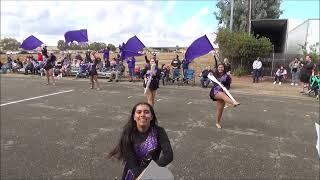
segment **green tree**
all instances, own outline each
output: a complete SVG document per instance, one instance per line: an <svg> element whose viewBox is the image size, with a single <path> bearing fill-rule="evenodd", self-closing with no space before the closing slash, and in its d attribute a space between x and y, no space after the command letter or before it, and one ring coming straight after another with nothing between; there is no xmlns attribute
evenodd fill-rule
<svg viewBox="0 0 320 180"><path fill-rule="evenodd" d="M81 48L79 47L81 46L76 43L72 43L74 42L70 43L70 44L68 49L71 50L80 50Z"/></svg>
<svg viewBox="0 0 320 180"><path fill-rule="evenodd" d="M68 45L66 44L64 40L59 40L57 43L57 47L60 51L64 51L68 49Z"/></svg>
<svg viewBox="0 0 320 180"><path fill-rule="evenodd" d="M268 38L264 37L254 37L254 35L247 33L243 31L239 32L232 32L226 28L222 28L218 31L215 43L219 44L219 57L226 57L230 59L233 65L236 69L239 66L249 68L255 58L264 56L269 54L272 50L272 43Z"/></svg>
<svg viewBox="0 0 320 180"><path fill-rule="evenodd" d="M89 45L89 49L95 51L99 51L107 47L105 43L98 42L94 42Z"/></svg>
<svg viewBox="0 0 320 180"><path fill-rule="evenodd" d="M317 64L319 63L320 59L320 53L319 48L320 50L320 45L318 41L317 43L310 45L309 44L309 49L307 49L307 44L302 46L301 46L303 53L304 58L307 55L311 56L312 61Z"/></svg>
<svg viewBox="0 0 320 180"><path fill-rule="evenodd" d="M109 50L112 51L116 51L116 49L115 45L109 43L107 47L109 47Z"/></svg>
<svg viewBox="0 0 320 180"><path fill-rule="evenodd" d="M266 19L278 19L283 12L280 8L281 0L251 0L251 20ZM248 23L247 25L248 20L249 10L249 0L234 0L233 21L233 31L242 31L247 29ZM219 21L219 25L225 25L228 29L230 26L231 3L231 0L218 0L216 6L218 8L218 12L214 12L215 17Z"/></svg>
<svg viewBox="0 0 320 180"><path fill-rule="evenodd" d="M3 38L5 39L1 39L0 42L0 47L3 51L14 50L18 50L21 44L21 43L16 40L17 39L11 38Z"/></svg>

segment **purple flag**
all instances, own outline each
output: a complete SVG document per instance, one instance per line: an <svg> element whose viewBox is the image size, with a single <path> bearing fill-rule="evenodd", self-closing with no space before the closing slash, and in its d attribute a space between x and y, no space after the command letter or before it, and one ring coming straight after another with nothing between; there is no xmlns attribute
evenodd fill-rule
<svg viewBox="0 0 320 180"><path fill-rule="evenodd" d="M122 45L123 50L131 51L134 52L138 52L143 50L144 47L145 49L145 45L136 37L138 36L134 36L130 38L126 43L126 45L125 43L123 47Z"/></svg>
<svg viewBox="0 0 320 180"><path fill-rule="evenodd" d="M127 57L140 56L144 55L138 52L135 52L124 50L121 52L121 58L124 59L129 58Z"/></svg>
<svg viewBox="0 0 320 180"><path fill-rule="evenodd" d="M119 47L120 53L121 53L125 44L124 41L121 46L119 43Z"/></svg>
<svg viewBox="0 0 320 180"><path fill-rule="evenodd" d="M20 48L22 48L26 50L32 50L42 45L44 43L35 37L35 36L32 35L30 36L26 39L24 40L20 46Z"/></svg>
<svg viewBox="0 0 320 180"><path fill-rule="evenodd" d="M88 38L87 31L86 29L83 29L79 30L69 31L64 34L65 38L66 45L67 44L70 42L77 41L78 43L81 42L88 42Z"/></svg>
<svg viewBox="0 0 320 180"><path fill-rule="evenodd" d="M185 58L189 63L193 62L191 61L196 58L206 54L215 49L213 47L206 35L203 36L195 40L188 48L185 54Z"/></svg>
<svg viewBox="0 0 320 180"><path fill-rule="evenodd" d="M140 56L144 54L140 53L141 52L143 51L143 48L145 48L145 45L141 42L137 36L132 36L126 43L126 44L123 43L121 47L121 58L124 59L129 58L127 57Z"/></svg>

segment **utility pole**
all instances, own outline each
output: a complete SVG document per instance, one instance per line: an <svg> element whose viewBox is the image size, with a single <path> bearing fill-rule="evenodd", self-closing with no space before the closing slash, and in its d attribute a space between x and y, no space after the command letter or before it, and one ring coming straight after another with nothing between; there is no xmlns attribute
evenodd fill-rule
<svg viewBox="0 0 320 180"><path fill-rule="evenodd" d="M233 12L234 0L231 0L231 9L230 22L230 31L232 31L233 21Z"/></svg>
<svg viewBox="0 0 320 180"><path fill-rule="evenodd" d="M251 0L249 0L249 9L248 7L249 11L248 16L248 22L247 20L248 23L248 27L247 25L248 29L248 32L250 35L251 31Z"/></svg>

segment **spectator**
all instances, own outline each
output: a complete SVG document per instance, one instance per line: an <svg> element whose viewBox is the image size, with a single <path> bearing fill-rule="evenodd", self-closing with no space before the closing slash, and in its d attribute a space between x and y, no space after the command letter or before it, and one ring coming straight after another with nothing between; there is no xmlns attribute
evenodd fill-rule
<svg viewBox="0 0 320 180"><path fill-rule="evenodd" d="M92 60L90 56L90 52L88 49L85 55L86 56L85 59L85 63L92 63Z"/></svg>
<svg viewBox="0 0 320 180"><path fill-rule="evenodd" d="M83 77L87 77L89 73L88 74L89 69L89 65L87 64L83 61L81 61L79 67L79 69L75 77L75 79Z"/></svg>
<svg viewBox="0 0 320 180"><path fill-rule="evenodd" d="M314 62L313 64L311 58L308 54L306 57L306 61L302 66L300 79L302 83L302 91L299 93L305 93L304 90L304 89L306 86L309 91L309 85L310 81L309 83L310 78L314 71Z"/></svg>
<svg viewBox="0 0 320 180"><path fill-rule="evenodd" d="M166 84L164 83L169 81L169 74L170 70L168 68L165 64L162 64L161 74L161 78L163 86Z"/></svg>
<svg viewBox="0 0 320 180"><path fill-rule="evenodd" d="M139 80L141 78L140 71L140 67L139 66L135 66L134 70L135 76L135 80Z"/></svg>
<svg viewBox="0 0 320 180"><path fill-rule="evenodd" d="M49 58L47 50L47 46L44 44L42 44L43 47L41 51L42 53L43 59L46 60Z"/></svg>
<svg viewBox="0 0 320 180"><path fill-rule="evenodd" d="M23 63L19 60L21 59L17 58L17 63L19 67L19 69L23 68Z"/></svg>
<svg viewBox="0 0 320 180"><path fill-rule="evenodd" d="M253 65L253 83L258 83L259 81L259 79L261 75L262 67L262 63L260 59L260 57L259 57L254 61L252 67Z"/></svg>
<svg viewBox="0 0 320 180"><path fill-rule="evenodd" d="M298 59L299 58L294 58L294 59L289 65L291 71L292 77L292 81L291 86L298 86L299 75L300 63Z"/></svg>
<svg viewBox="0 0 320 180"><path fill-rule="evenodd" d="M173 59L171 63L172 68L173 78L174 79L179 76L181 64L181 60L180 62L179 57L180 56L176 55L176 58Z"/></svg>
<svg viewBox="0 0 320 180"><path fill-rule="evenodd" d="M41 62L43 61L43 57L41 53L39 52L37 55L37 59L40 63Z"/></svg>
<svg viewBox="0 0 320 180"><path fill-rule="evenodd" d="M129 71L129 75L130 79L129 82L132 82L135 74L134 73L135 64L136 60L134 57L130 57L126 59L128 66Z"/></svg>
<svg viewBox="0 0 320 180"><path fill-rule="evenodd" d="M189 63L186 59L183 59L181 63L182 63L183 75L185 78L185 74L188 69Z"/></svg>
<svg viewBox="0 0 320 180"><path fill-rule="evenodd" d="M10 54L9 56L8 54L7 59L7 71L8 69L11 73L13 69L12 66L13 60Z"/></svg>
<svg viewBox="0 0 320 180"><path fill-rule="evenodd" d="M209 73L213 73L213 72L210 67L209 65L208 67L204 67L206 68L201 72L200 77L200 81L202 89L203 88L207 88L210 82L210 79L208 77Z"/></svg>
<svg viewBox="0 0 320 180"><path fill-rule="evenodd" d="M30 70L31 73L35 71L32 70L34 69L34 66L30 57L27 57L26 61L25 74L25 75L29 75L28 74Z"/></svg>
<svg viewBox="0 0 320 180"><path fill-rule="evenodd" d="M13 60L12 65L12 71L13 73L17 73L18 71L18 65L16 60Z"/></svg>
<svg viewBox="0 0 320 180"><path fill-rule="evenodd" d="M224 58L224 64L223 62L225 69L226 72L230 77L231 73L231 65L228 59L226 58Z"/></svg>
<svg viewBox="0 0 320 180"><path fill-rule="evenodd" d="M276 71L275 76L275 81L272 83L275 84L279 81L279 84L280 86L287 73L286 69L283 69L285 68L281 65L279 69Z"/></svg>
<svg viewBox="0 0 320 180"><path fill-rule="evenodd" d="M105 61L109 61L109 47L105 48L104 47L103 54L103 60Z"/></svg>
<svg viewBox="0 0 320 180"><path fill-rule="evenodd" d="M32 56L31 61L33 65L33 68L32 72L35 76L37 73L37 69L39 65L39 63L36 59L35 60Z"/></svg>
<svg viewBox="0 0 320 180"><path fill-rule="evenodd" d="M119 80L119 76L123 75L123 74L125 70L125 68L122 62L123 61L119 61L119 64L114 65L112 69L110 77L109 82L113 81L113 77L115 76L115 81L118 82Z"/></svg>
<svg viewBox="0 0 320 180"><path fill-rule="evenodd" d="M79 52L77 52L77 54L74 59L75 59L79 61L83 61L83 59Z"/></svg>
<svg viewBox="0 0 320 180"><path fill-rule="evenodd" d="M69 58L65 58L62 63L62 67L60 71L61 73L61 77L64 76L70 75L69 74L71 70L71 62Z"/></svg>

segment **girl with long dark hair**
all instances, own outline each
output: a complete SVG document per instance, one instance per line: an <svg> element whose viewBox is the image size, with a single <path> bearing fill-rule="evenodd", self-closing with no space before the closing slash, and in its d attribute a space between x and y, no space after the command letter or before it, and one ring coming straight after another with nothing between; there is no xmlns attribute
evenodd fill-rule
<svg viewBox="0 0 320 180"><path fill-rule="evenodd" d="M214 84L210 92L210 97L212 100L217 102L216 115L216 127L219 129L221 129L221 119L225 104L226 103L230 104L233 107L235 107L241 103L235 102L233 102L230 98L223 90L218 84L214 83ZM231 80L230 76L226 73L225 69L224 64L218 64L217 69L213 74L219 82L228 89L230 88Z"/></svg>
<svg viewBox="0 0 320 180"><path fill-rule="evenodd" d="M153 159L161 168L167 165L173 160L173 154L170 142L165 130L161 127L157 125L157 119L153 108L149 103L140 102L133 107L129 121L126 124L123 129L120 140L115 148L109 153L107 157L108 159L115 158L121 160L125 163L124 172L123 170L122 180L128 180L135 179L142 174L145 169ZM162 156L159 155L162 151Z"/></svg>

